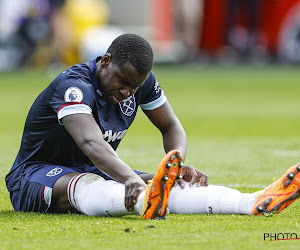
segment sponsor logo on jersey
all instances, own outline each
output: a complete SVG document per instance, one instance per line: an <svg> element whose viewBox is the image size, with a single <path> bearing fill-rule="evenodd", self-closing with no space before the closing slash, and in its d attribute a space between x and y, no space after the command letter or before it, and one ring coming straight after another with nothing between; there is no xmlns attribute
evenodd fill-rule
<svg viewBox="0 0 300 250"><path fill-rule="evenodd" d="M136 106L134 95L131 96L127 98L127 99L120 103L119 102L120 109L124 115L129 116L130 116L134 113Z"/></svg>
<svg viewBox="0 0 300 250"><path fill-rule="evenodd" d="M46 175L46 176L51 177L55 176L59 174L63 171L61 168L57 167L49 171Z"/></svg>
<svg viewBox="0 0 300 250"><path fill-rule="evenodd" d="M104 140L106 140L108 142L114 142L116 140L121 140L124 136L127 130L128 129L126 129L122 131L118 131L114 133L112 133L112 130L105 131L105 133L103 135Z"/></svg>
<svg viewBox="0 0 300 250"><path fill-rule="evenodd" d="M71 87L67 89L64 96L64 100L67 102L81 102L83 98L83 94L81 90L79 88L75 87Z"/></svg>

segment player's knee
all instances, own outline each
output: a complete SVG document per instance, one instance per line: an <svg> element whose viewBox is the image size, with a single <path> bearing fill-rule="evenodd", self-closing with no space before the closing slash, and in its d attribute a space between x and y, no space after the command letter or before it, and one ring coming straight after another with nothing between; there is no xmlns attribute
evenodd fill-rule
<svg viewBox="0 0 300 250"><path fill-rule="evenodd" d="M99 183L106 182L103 178L95 174L89 173L70 173L65 175L58 179L54 185L53 190L51 205L49 211L52 212L57 213L80 212L81 210L79 207L79 200L82 200L86 195L85 190L92 184L98 182Z"/></svg>
<svg viewBox="0 0 300 250"><path fill-rule="evenodd" d="M50 207L48 211L50 212L57 213L61 213L76 212L76 211L69 203L67 191L69 183L72 179L73 177L78 175L80 173L75 172L73 173L69 173L59 178L55 183L53 187L51 203Z"/></svg>
<svg viewBox="0 0 300 250"><path fill-rule="evenodd" d="M94 197L101 197L99 194L107 192L107 190L103 190L103 183L107 181L96 174L84 173L83 174L79 174L73 177L70 181L67 188L68 192L68 199L72 207L73 207L78 211L82 212L89 215L86 211L87 206L93 207L94 201Z"/></svg>

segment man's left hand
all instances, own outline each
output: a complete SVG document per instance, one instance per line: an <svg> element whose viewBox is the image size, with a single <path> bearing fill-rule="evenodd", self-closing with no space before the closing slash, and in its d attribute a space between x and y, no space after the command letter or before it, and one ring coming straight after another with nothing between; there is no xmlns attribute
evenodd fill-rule
<svg viewBox="0 0 300 250"><path fill-rule="evenodd" d="M185 186L185 185L183 181L184 180L188 182L190 187L196 183L198 187L201 186L207 186L208 184L208 179L209 177L204 173L200 171L193 167L194 166L188 165L190 166L183 166L182 173L183 179L180 180L179 178L178 183L183 189Z"/></svg>

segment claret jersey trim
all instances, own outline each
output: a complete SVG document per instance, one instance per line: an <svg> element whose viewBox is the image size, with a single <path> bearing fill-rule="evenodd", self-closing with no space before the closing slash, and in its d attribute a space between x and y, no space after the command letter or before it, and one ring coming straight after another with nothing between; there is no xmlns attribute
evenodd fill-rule
<svg viewBox="0 0 300 250"><path fill-rule="evenodd" d="M83 103L77 103L71 102L61 106L58 110L57 116L60 124L63 125L62 120L63 117L73 114L77 114L81 113L88 114L92 115L92 109L87 105Z"/></svg>
<svg viewBox="0 0 300 250"><path fill-rule="evenodd" d="M157 99L151 102L144 104L140 104L140 107L144 110L153 110L161 106L165 103L167 99L165 95L164 94L163 90L161 90L161 96Z"/></svg>
<svg viewBox="0 0 300 250"><path fill-rule="evenodd" d="M124 115L129 116L130 116L134 113L136 106L135 98L134 95L131 95L131 96L124 100L123 102L119 103L120 109Z"/></svg>
<svg viewBox="0 0 300 250"><path fill-rule="evenodd" d="M51 205L52 193L52 188L47 186L44 186L43 193L43 199L45 203L49 206Z"/></svg>

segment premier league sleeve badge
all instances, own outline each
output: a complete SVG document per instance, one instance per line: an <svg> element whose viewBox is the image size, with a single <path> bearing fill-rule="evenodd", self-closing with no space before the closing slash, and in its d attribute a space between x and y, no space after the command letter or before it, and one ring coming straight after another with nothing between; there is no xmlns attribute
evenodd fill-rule
<svg viewBox="0 0 300 250"><path fill-rule="evenodd" d="M83 94L81 90L79 88L75 87L69 87L66 91L64 95L64 100L67 102L81 102L83 99Z"/></svg>

